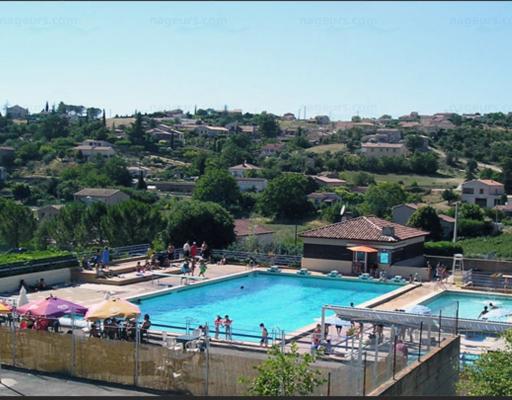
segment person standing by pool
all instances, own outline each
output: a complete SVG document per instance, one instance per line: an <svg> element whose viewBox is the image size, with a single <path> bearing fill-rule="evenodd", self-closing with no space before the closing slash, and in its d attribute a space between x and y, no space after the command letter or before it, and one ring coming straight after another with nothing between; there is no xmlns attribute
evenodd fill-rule
<svg viewBox="0 0 512 400"><path fill-rule="evenodd" d="M408 349L405 343L400 339L398 339L397 342L396 347L395 345L396 354L402 357L406 360L407 360L408 354Z"/></svg>
<svg viewBox="0 0 512 400"><path fill-rule="evenodd" d="M317 324L312 334L311 350L311 354L315 354L315 353L318 349L320 345L321 339L321 328L320 324Z"/></svg>
<svg viewBox="0 0 512 400"><path fill-rule="evenodd" d="M205 277L205 273L207 269L207 267L204 259L203 258L200 262L200 269L199 276Z"/></svg>
<svg viewBox="0 0 512 400"><path fill-rule="evenodd" d="M220 332L220 328L222 325L223 321L221 316L219 315L217 315L217 317L214 322L215 332L215 339L218 339L219 337Z"/></svg>
<svg viewBox="0 0 512 400"><path fill-rule="evenodd" d="M225 329L225 336L226 340L232 340L232 325L233 321L231 320L230 319L228 315L225 315L224 321L223 322Z"/></svg>
<svg viewBox="0 0 512 400"><path fill-rule="evenodd" d="M183 246L183 248L184 258L188 258L190 255L190 249L191 251L190 245L188 240Z"/></svg>
<svg viewBox="0 0 512 400"><path fill-rule="evenodd" d="M198 251L197 247L196 242L193 242L193 243L190 249L190 255L192 258L193 260L197 255L197 249Z"/></svg>
<svg viewBox="0 0 512 400"><path fill-rule="evenodd" d="M259 327L260 327L262 333L261 334L260 346L268 347L268 331L266 327L265 327L263 323L260 323Z"/></svg>
<svg viewBox="0 0 512 400"><path fill-rule="evenodd" d="M110 255L109 248L106 246L103 251L102 253L101 260L102 264L106 267L108 267L110 259Z"/></svg>

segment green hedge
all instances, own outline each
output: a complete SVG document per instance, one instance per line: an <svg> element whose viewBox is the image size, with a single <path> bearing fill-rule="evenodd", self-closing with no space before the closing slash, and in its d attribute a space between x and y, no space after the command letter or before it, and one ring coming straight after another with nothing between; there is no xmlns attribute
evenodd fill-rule
<svg viewBox="0 0 512 400"><path fill-rule="evenodd" d="M447 241L440 241L436 242L425 242L425 255L448 256L454 256L452 254L463 253L463 248L458 243L454 243Z"/></svg>
<svg viewBox="0 0 512 400"><path fill-rule="evenodd" d="M34 251L19 253L0 254L0 266L5 265L11 265L17 263L31 261L36 261L71 255L71 253L66 251L45 250L43 251Z"/></svg>

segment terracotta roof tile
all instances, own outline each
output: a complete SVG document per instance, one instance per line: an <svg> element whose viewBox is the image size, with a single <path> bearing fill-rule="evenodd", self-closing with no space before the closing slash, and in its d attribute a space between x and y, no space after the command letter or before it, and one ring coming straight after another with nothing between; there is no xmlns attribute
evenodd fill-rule
<svg viewBox="0 0 512 400"><path fill-rule="evenodd" d="M373 216L364 216L347 220L342 222L303 232L300 236L314 238L339 239L359 240L383 242L395 242L421 236L427 236L428 232L395 223ZM384 236L381 229L385 227L394 227L394 236Z"/></svg>

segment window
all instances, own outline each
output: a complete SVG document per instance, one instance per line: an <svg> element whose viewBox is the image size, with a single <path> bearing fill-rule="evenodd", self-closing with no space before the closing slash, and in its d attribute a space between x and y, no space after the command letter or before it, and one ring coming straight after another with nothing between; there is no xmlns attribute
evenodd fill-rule
<svg viewBox="0 0 512 400"><path fill-rule="evenodd" d="M463 194L474 194L474 189L472 188L463 188Z"/></svg>
<svg viewBox="0 0 512 400"><path fill-rule="evenodd" d="M379 253L379 264L389 264L390 260L390 255L388 251L386 250L381 250Z"/></svg>
<svg viewBox="0 0 512 400"><path fill-rule="evenodd" d="M480 194L484 194L484 190L483 189L479 189L479 192Z"/></svg>
<svg viewBox="0 0 512 400"><path fill-rule="evenodd" d="M365 253L363 252L356 252L356 261L360 262L364 262L365 260Z"/></svg>

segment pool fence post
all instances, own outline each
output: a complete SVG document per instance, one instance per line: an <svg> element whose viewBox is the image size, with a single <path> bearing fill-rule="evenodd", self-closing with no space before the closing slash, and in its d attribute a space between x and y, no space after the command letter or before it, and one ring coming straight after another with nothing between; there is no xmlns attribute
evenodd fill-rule
<svg viewBox="0 0 512 400"><path fill-rule="evenodd" d="M393 359L392 376L393 380L395 379L396 365L396 351L397 339L398 337L395 333L394 337L393 354Z"/></svg>
<svg viewBox="0 0 512 400"><path fill-rule="evenodd" d="M459 301L455 302L457 303L456 313L455 330L455 335L458 335L458 327L459 311Z"/></svg>
<svg viewBox="0 0 512 400"><path fill-rule="evenodd" d="M71 355L72 356L71 363L71 373L72 377L75 373L76 357L76 340L74 331L75 327L74 314L71 314L71 333L72 331L71 338L72 342Z"/></svg>
<svg viewBox="0 0 512 400"><path fill-rule="evenodd" d="M205 356L205 389L204 387L205 392L205 396L208 396L209 376L209 348L210 346L208 328L208 323L206 323L205 326Z"/></svg>
<svg viewBox="0 0 512 400"><path fill-rule="evenodd" d="M134 386L138 386L138 376L139 370L138 372L139 360L139 354L140 336L139 317L138 315L136 321L135 350L135 354L134 375Z"/></svg>
<svg viewBox="0 0 512 400"><path fill-rule="evenodd" d="M419 337L418 352L418 361L420 361L421 355L421 346L423 330L423 321L421 321L420 324L420 333Z"/></svg>
<svg viewBox="0 0 512 400"><path fill-rule="evenodd" d="M428 325L428 329L427 334L428 332L427 339L427 352L431 351L430 350L431 344L431 330L432 320L431 316L429 316Z"/></svg>
<svg viewBox="0 0 512 400"><path fill-rule="evenodd" d="M322 307L321 316L321 340L323 340L325 336L325 306Z"/></svg>
<svg viewBox="0 0 512 400"><path fill-rule="evenodd" d="M442 310L440 310L439 313L439 322L438 341L438 347L442 346L441 345L441 333L442 315Z"/></svg>
<svg viewBox="0 0 512 400"><path fill-rule="evenodd" d="M16 311L14 311L12 315L13 316L12 333L12 361L14 368L16 365Z"/></svg>
<svg viewBox="0 0 512 400"><path fill-rule="evenodd" d="M363 365L363 383L362 392L362 396L365 396L366 392L366 371L367 357L367 353L365 350L364 354Z"/></svg>
<svg viewBox="0 0 512 400"><path fill-rule="evenodd" d="M378 334L376 334L374 339L375 349L374 359L373 370L373 378L372 376L373 387L376 387L377 385L377 374L378 354Z"/></svg>
<svg viewBox="0 0 512 400"><path fill-rule="evenodd" d="M282 337L281 338L281 347L283 354L285 351L286 342L285 339L285 332L283 329L281 332Z"/></svg>

